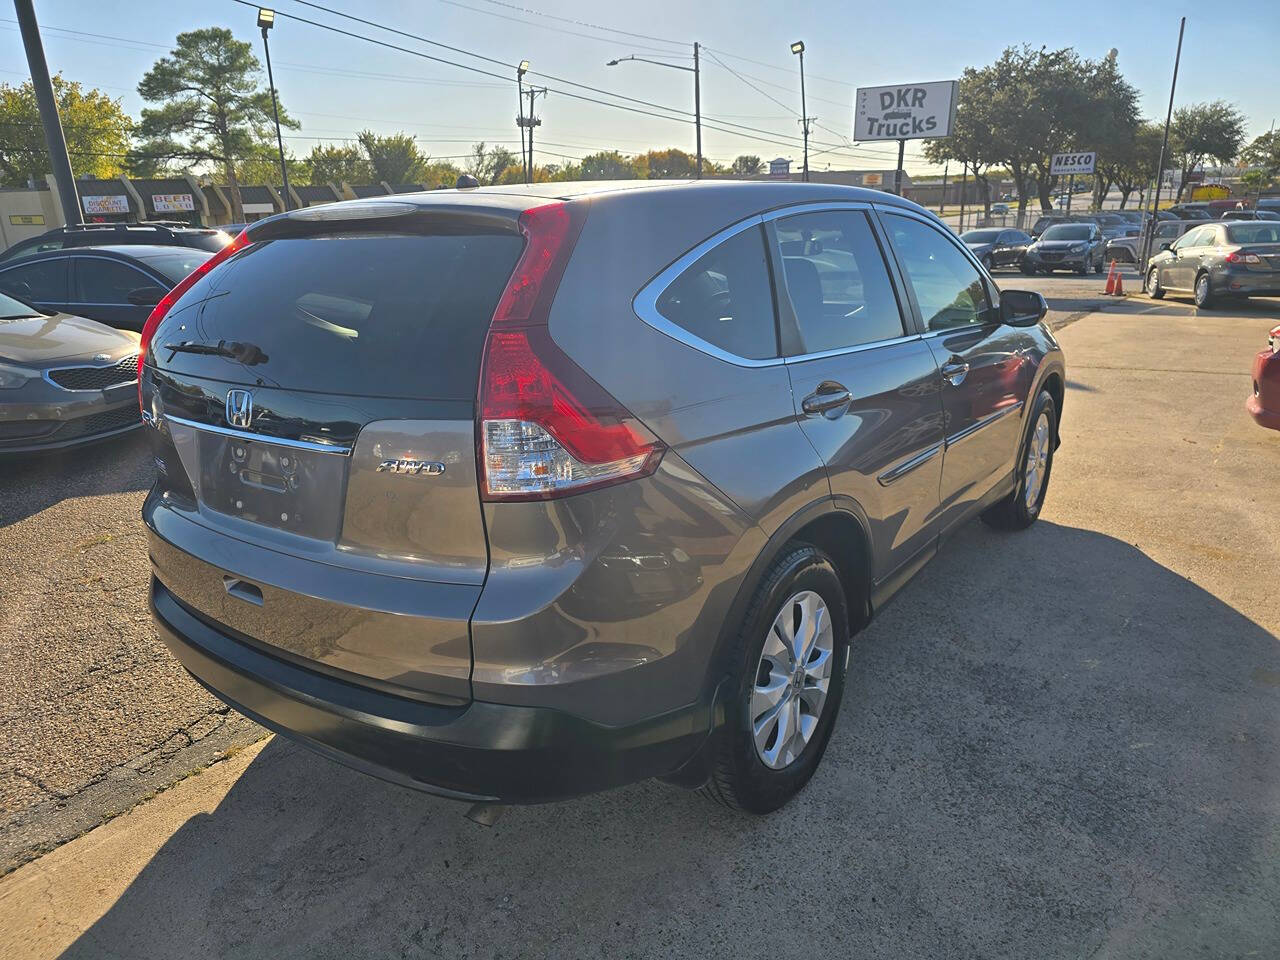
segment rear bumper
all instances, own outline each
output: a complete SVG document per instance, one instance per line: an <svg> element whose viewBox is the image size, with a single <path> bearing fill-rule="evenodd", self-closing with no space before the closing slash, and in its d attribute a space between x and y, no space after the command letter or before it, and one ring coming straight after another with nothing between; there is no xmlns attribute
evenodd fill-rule
<svg viewBox="0 0 1280 960"><path fill-rule="evenodd" d="M222 631L188 609L153 576L150 607L162 639L187 670L220 699L265 726L346 765L399 784L458 799L518 803L549 802L674 772L688 765L723 716L717 688L702 702L625 727L609 727L554 709L474 701L464 706L443 706L407 699L313 671L270 655Z"/></svg>

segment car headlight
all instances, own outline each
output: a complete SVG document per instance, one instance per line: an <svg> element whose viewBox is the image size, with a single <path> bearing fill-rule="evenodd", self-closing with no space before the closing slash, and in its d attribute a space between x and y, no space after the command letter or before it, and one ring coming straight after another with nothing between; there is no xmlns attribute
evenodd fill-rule
<svg viewBox="0 0 1280 960"><path fill-rule="evenodd" d="M22 368L10 366L0 363L0 389L14 389L24 386L28 381L35 379L35 375L31 372Z"/></svg>
<svg viewBox="0 0 1280 960"><path fill-rule="evenodd" d="M1071 252L1078 253L1084 252L1087 248L1087 244L1083 243L1073 245L1071 248Z"/></svg>

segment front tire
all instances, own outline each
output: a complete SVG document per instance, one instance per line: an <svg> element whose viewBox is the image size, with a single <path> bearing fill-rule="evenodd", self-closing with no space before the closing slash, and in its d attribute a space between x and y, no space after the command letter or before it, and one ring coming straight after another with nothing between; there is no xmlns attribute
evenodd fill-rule
<svg viewBox="0 0 1280 960"><path fill-rule="evenodd" d="M1196 307L1200 309L1207 309L1213 307L1216 301L1216 297L1212 289L1212 284L1208 273L1202 272L1197 276L1194 289L1194 298Z"/></svg>
<svg viewBox="0 0 1280 960"><path fill-rule="evenodd" d="M1162 299L1165 295L1165 291L1160 284L1160 275L1158 267L1152 267L1147 274L1147 293L1154 299Z"/></svg>
<svg viewBox="0 0 1280 960"><path fill-rule="evenodd" d="M1017 470L1017 484L1010 495L984 512L981 519L996 529L1017 530L1028 528L1038 517L1046 497L1057 439L1057 412L1053 396L1044 389L1038 396L1032 412L1030 431L1025 438L1020 451Z"/></svg>
<svg viewBox="0 0 1280 960"><path fill-rule="evenodd" d="M728 807L763 815L781 807L806 785L824 754L842 700L849 635L849 618L844 591L831 559L816 547L800 544L777 559L766 574L749 605L732 652L735 697L715 745L710 778L699 792Z"/></svg>

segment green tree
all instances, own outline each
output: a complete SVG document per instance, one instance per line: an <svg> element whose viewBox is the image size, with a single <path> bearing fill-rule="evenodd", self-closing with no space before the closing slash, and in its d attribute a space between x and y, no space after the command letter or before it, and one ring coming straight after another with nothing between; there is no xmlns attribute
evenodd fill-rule
<svg viewBox="0 0 1280 960"><path fill-rule="evenodd" d="M428 189L433 189L439 186L455 187L458 177L462 174L462 170L454 164L448 161L440 161L432 162L424 159L424 168L422 181Z"/></svg>
<svg viewBox="0 0 1280 960"><path fill-rule="evenodd" d="M1097 156L1092 207L1097 210L1113 184L1117 182L1117 174L1124 161L1132 156L1137 146L1136 137L1141 124L1138 91L1119 73L1116 55L1109 54L1100 61L1084 61L1085 73L1086 113L1075 137L1077 143L1095 151Z"/></svg>
<svg viewBox="0 0 1280 960"><path fill-rule="evenodd" d="M372 172L367 157L358 146L351 145L315 145L304 162L309 171L309 175L311 183L368 183L372 178Z"/></svg>
<svg viewBox="0 0 1280 960"><path fill-rule="evenodd" d="M242 184L267 184L282 190L283 182L280 170L280 160L277 148L260 148L252 155L237 162L237 172ZM307 163L292 156L286 147L286 163L288 170L290 185L295 186L323 181L313 181L311 174L311 168Z"/></svg>
<svg viewBox="0 0 1280 960"><path fill-rule="evenodd" d="M389 135L378 135L368 129L358 133L358 141L365 154L371 177L375 181L391 184L419 183L424 180L426 159L420 152L413 136L402 132Z"/></svg>
<svg viewBox="0 0 1280 960"><path fill-rule="evenodd" d="M584 180L621 180L642 178L633 160L617 151L612 151L603 151L583 157L580 163L579 177Z"/></svg>
<svg viewBox="0 0 1280 960"><path fill-rule="evenodd" d="M519 164L515 154L504 147L496 146L487 149L484 141L473 145L471 153L467 160L465 170L479 181L481 185L497 184L506 170ZM523 182L523 167L518 178L515 182Z"/></svg>
<svg viewBox="0 0 1280 960"><path fill-rule="evenodd" d="M760 157L755 155L740 155L733 160L728 172L735 176L742 177L751 176L760 173L763 163Z"/></svg>
<svg viewBox="0 0 1280 960"><path fill-rule="evenodd" d="M1273 130L1257 137L1243 149L1240 156L1242 161L1247 165L1260 168L1266 175L1268 179L1273 178L1280 174L1280 131Z"/></svg>
<svg viewBox="0 0 1280 960"><path fill-rule="evenodd" d="M1098 165L1109 182L1118 188L1122 195L1120 207L1125 208L1132 194L1143 189L1152 182L1156 172L1163 135L1162 126L1149 122L1142 122L1138 126L1128 144L1098 155Z"/></svg>
<svg viewBox="0 0 1280 960"><path fill-rule="evenodd" d="M647 177L651 179L690 178L696 176L696 157L677 148L669 148L661 151L650 151L643 155L648 169ZM704 172L709 173L708 165L704 159Z"/></svg>
<svg viewBox="0 0 1280 960"><path fill-rule="evenodd" d="M120 103L98 90L84 88L79 82L66 81L59 73L51 79L72 166L76 174L104 178L118 176L125 161L133 125ZM0 83L0 186L24 186L29 179L42 180L52 169L32 84L28 81L16 86Z"/></svg>
<svg viewBox="0 0 1280 960"><path fill-rule="evenodd" d="M995 144L990 134L993 122L991 112L989 67L982 71L967 67L960 80L957 110L951 137L926 140L924 151L926 158L937 164L949 161L967 165L969 174L975 177L981 188L985 214L990 215L991 193L988 178L990 167L1001 159L994 150Z"/></svg>
<svg viewBox="0 0 1280 960"><path fill-rule="evenodd" d="M1223 165L1229 163L1239 155L1245 139L1246 119L1234 106L1221 100L1182 107L1174 111L1170 133L1172 157L1181 171L1181 184L1178 195L1180 200L1184 191L1189 192L1192 185L1187 175L1209 159Z"/></svg>
<svg viewBox="0 0 1280 960"><path fill-rule="evenodd" d="M254 159L274 142L271 91L262 85L260 65L249 43L236 40L229 29L214 27L178 34L176 48L155 63L138 84L138 93L150 106L143 109L138 131L143 140L138 155L157 161L177 160L189 165L216 165L226 179L231 193L233 220L243 220L237 165L244 160ZM280 125L292 129L299 127L281 106Z"/></svg>

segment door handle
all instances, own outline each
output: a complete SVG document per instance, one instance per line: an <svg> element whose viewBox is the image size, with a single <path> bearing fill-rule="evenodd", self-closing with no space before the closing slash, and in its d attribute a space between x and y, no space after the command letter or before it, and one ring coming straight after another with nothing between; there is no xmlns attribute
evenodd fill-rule
<svg viewBox="0 0 1280 960"><path fill-rule="evenodd" d="M944 379L954 386L959 386L967 376L970 366L967 362L959 358L954 357L941 367L941 373Z"/></svg>
<svg viewBox="0 0 1280 960"><path fill-rule="evenodd" d="M804 398L801 405L804 413L809 416L817 416L826 414L850 403L852 399L850 391L842 385L833 381L823 381L814 393Z"/></svg>

